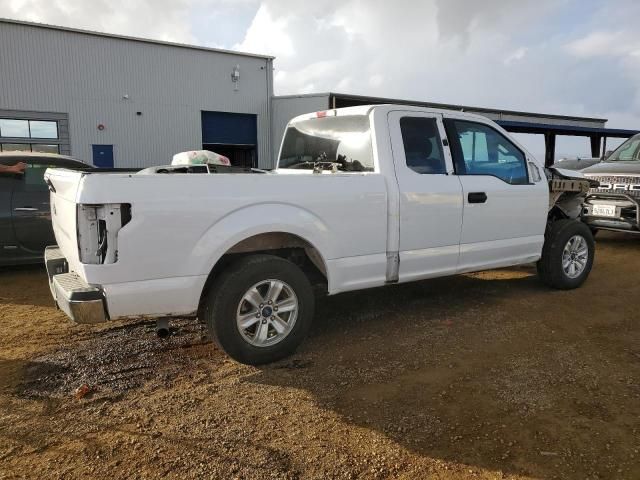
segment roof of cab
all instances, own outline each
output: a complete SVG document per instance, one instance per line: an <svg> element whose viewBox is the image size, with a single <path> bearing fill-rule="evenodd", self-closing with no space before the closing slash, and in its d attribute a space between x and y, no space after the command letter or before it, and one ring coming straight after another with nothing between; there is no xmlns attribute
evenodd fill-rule
<svg viewBox="0 0 640 480"><path fill-rule="evenodd" d="M462 117L481 120L485 122L491 120L484 116L467 112L463 112L441 109L427 107L398 104L375 104L371 105L365 105L333 109L329 109L321 111L308 113L300 115L292 119L289 123L293 123L314 118L321 118L333 116L358 115L367 115L374 110L382 110L387 112L394 111L409 111L439 114L446 116Z"/></svg>

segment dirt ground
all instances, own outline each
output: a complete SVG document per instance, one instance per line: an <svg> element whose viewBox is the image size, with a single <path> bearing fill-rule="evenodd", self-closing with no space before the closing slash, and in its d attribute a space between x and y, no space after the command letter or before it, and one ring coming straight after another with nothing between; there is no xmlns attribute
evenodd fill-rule
<svg viewBox="0 0 640 480"><path fill-rule="evenodd" d="M580 289L568 292L552 291L539 284L532 267L509 269L321 298L311 336L293 358L260 369L234 363L208 341L204 327L193 321L175 321L170 339L156 339L151 322L113 323L91 328L74 326L52 306L44 272L37 267L0 270L0 478L202 478L293 479L300 478L501 479L640 479L640 238L606 233L598 237L596 262L590 280ZM79 400L73 392L84 383L92 390Z"/></svg>

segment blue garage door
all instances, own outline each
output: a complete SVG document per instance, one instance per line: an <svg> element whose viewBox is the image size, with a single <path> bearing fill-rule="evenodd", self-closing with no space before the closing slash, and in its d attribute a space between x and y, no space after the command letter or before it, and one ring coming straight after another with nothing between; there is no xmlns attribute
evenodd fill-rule
<svg viewBox="0 0 640 480"><path fill-rule="evenodd" d="M224 112L202 111L202 140L204 149L211 150L229 157L233 165L251 167L257 166L257 114L244 114Z"/></svg>

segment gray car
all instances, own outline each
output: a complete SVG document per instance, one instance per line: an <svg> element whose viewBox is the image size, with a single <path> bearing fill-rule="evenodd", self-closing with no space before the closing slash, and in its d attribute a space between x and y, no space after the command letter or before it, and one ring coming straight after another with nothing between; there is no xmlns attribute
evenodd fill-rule
<svg viewBox="0 0 640 480"><path fill-rule="evenodd" d="M2 152L0 156L0 165L13 165L20 162L28 164L23 174L0 173L0 266L33 263L42 262L45 246L56 244L52 229L48 187L43 179L44 171L49 167L58 167L74 169L88 169L92 166L72 158L56 154L21 152Z"/></svg>
<svg viewBox="0 0 640 480"><path fill-rule="evenodd" d="M623 143L604 161L584 169L581 171L584 176L598 181L600 186L591 190L585 202L583 212L583 221L589 225L594 232L601 229L627 232L640 234L640 134L636 134Z"/></svg>

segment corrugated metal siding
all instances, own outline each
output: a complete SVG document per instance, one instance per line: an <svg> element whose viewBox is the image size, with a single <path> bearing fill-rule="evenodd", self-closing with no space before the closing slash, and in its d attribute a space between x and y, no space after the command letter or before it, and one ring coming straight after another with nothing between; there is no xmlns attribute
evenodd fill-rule
<svg viewBox="0 0 640 480"><path fill-rule="evenodd" d="M287 123L298 115L329 109L329 94L319 94L317 95L289 96L273 97L272 104L272 138L274 164L271 168L275 167L275 163L278 155L282 139Z"/></svg>
<svg viewBox="0 0 640 480"><path fill-rule="evenodd" d="M77 157L91 162L91 144L114 144L115 166L148 166L168 163L175 152L201 148L201 110L257 114L258 121L258 157L260 166L271 165L269 104L272 68L270 59L199 50L113 38L0 22L0 109L59 112L68 113L71 153ZM240 69L239 91L234 91L231 74L237 64ZM104 124L105 130L98 130L97 124Z"/></svg>

